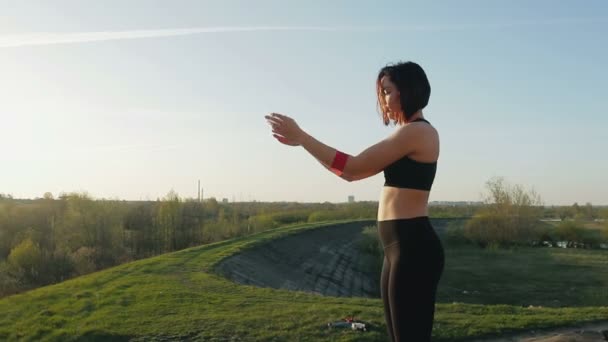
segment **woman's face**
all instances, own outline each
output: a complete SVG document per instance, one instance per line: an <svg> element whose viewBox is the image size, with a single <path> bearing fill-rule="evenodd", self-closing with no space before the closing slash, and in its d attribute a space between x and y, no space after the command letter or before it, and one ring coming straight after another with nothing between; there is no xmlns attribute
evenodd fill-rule
<svg viewBox="0 0 608 342"><path fill-rule="evenodd" d="M388 107L387 112L389 119L396 121L397 115L401 113L400 94L397 88L394 83L392 83L389 76L383 76L380 82L382 87L381 92L384 100L384 104Z"/></svg>

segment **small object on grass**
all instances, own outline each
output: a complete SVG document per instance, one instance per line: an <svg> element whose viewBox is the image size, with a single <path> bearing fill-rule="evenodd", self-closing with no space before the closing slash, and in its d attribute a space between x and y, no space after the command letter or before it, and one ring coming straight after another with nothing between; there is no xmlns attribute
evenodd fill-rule
<svg viewBox="0 0 608 342"><path fill-rule="evenodd" d="M346 328L351 327L352 324L347 322L342 321L338 321L336 322L332 322L328 323L328 327L331 328Z"/></svg>
<svg viewBox="0 0 608 342"><path fill-rule="evenodd" d="M353 331L354 330L358 330L367 331L364 323L354 322L353 322L351 327Z"/></svg>
<svg viewBox="0 0 608 342"><path fill-rule="evenodd" d="M352 316L347 316L349 317L345 317L342 321L330 322L327 324L328 328L351 328L351 329L356 331L357 330L367 331L367 329L366 324L360 321L356 321L354 317Z"/></svg>

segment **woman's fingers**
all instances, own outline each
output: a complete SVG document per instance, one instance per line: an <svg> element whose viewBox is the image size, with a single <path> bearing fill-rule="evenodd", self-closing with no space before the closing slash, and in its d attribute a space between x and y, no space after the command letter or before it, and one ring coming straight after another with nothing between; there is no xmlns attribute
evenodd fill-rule
<svg viewBox="0 0 608 342"><path fill-rule="evenodd" d="M273 126L278 126L282 124L282 122L272 120L268 120L268 123L272 125Z"/></svg>
<svg viewBox="0 0 608 342"><path fill-rule="evenodd" d="M283 121L291 119L291 118L285 115L277 113L271 113L271 117L280 121Z"/></svg>
<svg viewBox="0 0 608 342"><path fill-rule="evenodd" d="M275 125L279 125L283 123L281 120L276 119L272 118L268 118L267 121L270 124L274 126Z"/></svg>
<svg viewBox="0 0 608 342"><path fill-rule="evenodd" d="M271 114L266 116L266 118L274 119L282 121L282 120L286 117L282 115L277 113L271 113Z"/></svg>
<svg viewBox="0 0 608 342"><path fill-rule="evenodd" d="M283 128L280 126L282 125L273 122L270 123L272 129L275 130Z"/></svg>
<svg viewBox="0 0 608 342"><path fill-rule="evenodd" d="M272 128L273 137L283 144L293 146L299 145L285 136L287 135L291 135L292 125L296 123L292 119L287 116L277 113L273 113L264 116L265 118Z"/></svg>
<svg viewBox="0 0 608 342"><path fill-rule="evenodd" d="M272 121L268 121L268 124L274 128L278 127L282 127L283 125L279 122Z"/></svg>
<svg viewBox="0 0 608 342"><path fill-rule="evenodd" d="M286 138L281 136L277 134L273 134L274 137L280 142L284 144L289 144L289 142Z"/></svg>

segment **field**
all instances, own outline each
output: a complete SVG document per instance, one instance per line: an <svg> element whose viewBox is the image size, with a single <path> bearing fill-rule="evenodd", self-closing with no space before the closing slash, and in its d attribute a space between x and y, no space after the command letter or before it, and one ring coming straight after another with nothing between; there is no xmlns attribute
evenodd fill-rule
<svg viewBox="0 0 608 342"><path fill-rule="evenodd" d="M275 288L265 288L235 283L218 274L215 269L222 260L253 247L261 247L274 239L347 222L287 226L242 238L192 248L126 264L0 300L0 340L100 340L104 339L146 341L189 340L231 341L386 341L386 336L382 306L380 298L322 296L312 293ZM446 271L441 281L434 334L436 341L463 341L534 329L597 321L608 320L608 272L608 255L607 251L567 250L546 248L509 250L482 250L464 245L446 246ZM326 323L338 320L351 314L371 325L369 332L327 330Z"/></svg>

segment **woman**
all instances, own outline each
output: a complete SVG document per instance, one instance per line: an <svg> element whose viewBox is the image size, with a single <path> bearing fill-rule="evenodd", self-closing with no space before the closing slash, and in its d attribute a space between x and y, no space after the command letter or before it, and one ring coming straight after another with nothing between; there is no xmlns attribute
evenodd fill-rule
<svg viewBox="0 0 608 342"><path fill-rule="evenodd" d="M348 182L367 178L383 171L385 179L380 198L377 222L379 236L384 248L384 258L381 280L381 295L383 300L388 333L391 341L430 341L435 309L436 288L444 268L444 253L442 245L431 224L428 215L428 202L430 190L434 180L439 152L439 139L437 131L423 116L422 109L427 105L430 95L430 85L423 69L416 63L406 62L386 66L380 70L376 83L378 101L384 124L394 123L396 128L388 137L355 156L349 155L324 144L302 130L293 119L285 115L274 113L264 116L272 128L273 136L281 143L292 146L301 146L327 168Z"/></svg>

